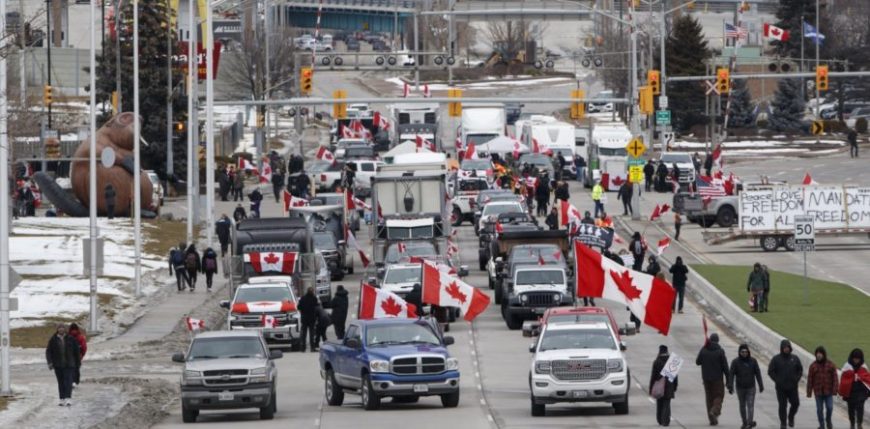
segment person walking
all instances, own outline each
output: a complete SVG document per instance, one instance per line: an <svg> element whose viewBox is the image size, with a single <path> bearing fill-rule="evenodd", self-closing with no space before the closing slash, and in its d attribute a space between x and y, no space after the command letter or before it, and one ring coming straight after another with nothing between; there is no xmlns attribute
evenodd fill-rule
<svg viewBox="0 0 870 429"><path fill-rule="evenodd" d="M215 222L215 231L220 243L221 249L221 257L225 256L227 252L230 239L230 235L232 223L227 215L223 214L219 220Z"/></svg>
<svg viewBox="0 0 870 429"><path fill-rule="evenodd" d="M687 283L688 268L683 262L682 258L679 255L669 270L671 274L673 287L675 288L676 294L673 306L672 311L676 311L681 314L683 313L684 296Z"/></svg>
<svg viewBox="0 0 870 429"><path fill-rule="evenodd" d="M682 223L682 218L679 212L674 211L674 221L675 235L674 237L675 241L679 241L679 239Z"/></svg>
<svg viewBox="0 0 870 429"><path fill-rule="evenodd" d="M704 169L707 177L710 177L711 175L712 170L713 166L713 159L712 154L708 153L707 154L704 163Z"/></svg>
<svg viewBox="0 0 870 429"><path fill-rule="evenodd" d="M251 203L251 214L254 219L260 218L260 208L263 197L262 193L256 188L248 195L248 197Z"/></svg>
<svg viewBox="0 0 870 429"><path fill-rule="evenodd" d="M233 201L243 201L244 181L244 171L238 170L234 176L233 181Z"/></svg>
<svg viewBox="0 0 870 429"><path fill-rule="evenodd" d="M318 343L327 341L327 337L326 333L328 328L332 323L329 313L324 309L322 305L317 305L317 324L316 328L317 332L316 338Z"/></svg>
<svg viewBox="0 0 870 429"><path fill-rule="evenodd" d="M863 429L864 406L870 392L870 373L864 361L864 355L860 347L852 350L847 361L842 369L842 373L839 385L839 394L847 403L848 414L850 423L850 429Z"/></svg>
<svg viewBox="0 0 870 429"><path fill-rule="evenodd" d="M197 274L201 269L201 258L194 244L190 244L185 253L185 261L184 265L187 272L187 277L189 289L190 292L194 292L197 281Z"/></svg>
<svg viewBox="0 0 870 429"><path fill-rule="evenodd" d="M222 201L228 201L228 196L231 185L231 180L228 172L226 168L221 168L218 172L219 194Z"/></svg>
<svg viewBox="0 0 870 429"><path fill-rule="evenodd" d="M714 426L718 425L718 417L720 416L725 392L725 383L729 376L729 368L725 352L719 344L719 339L718 334L714 333L709 336L708 341L701 349L696 359L696 365L701 366L702 378L706 400L706 409L710 425Z"/></svg>
<svg viewBox="0 0 870 429"><path fill-rule="evenodd" d="M617 199L622 201L624 212L623 216L628 216L629 214L633 214L633 210L631 204L633 189L633 184L629 181L625 181L620 187L617 194Z"/></svg>
<svg viewBox="0 0 870 429"><path fill-rule="evenodd" d="M634 259L634 262L631 268L636 271L642 271L643 263L646 250L646 246L641 236L640 232L635 231L633 235L632 240L629 245L629 249Z"/></svg>
<svg viewBox="0 0 870 429"><path fill-rule="evenodd" d="M768 302L770 291L770 276L767 265L762 265L763 279L763 287L762 292L760 295L759 312L768 312Z"/></svg>
<svg viewBox="0 0 870 429"><path fill-rule="evenodd" d="M345 326L349 307L348 292L342 285L338 285L335 293L331 301L332 310L331 313L331 318L335 334L338 339L343 339L345 335Z"/></svg>
<svg viewBox="0 0 870 429"><path fill-rule="evenodd" d="M116 200L116 192L114 188L111 183L106 185L104 192L104 199L106 206L106 211L108 219L113 219L115 210Z"/></svg>
<svg viewBox="0 0 870 429"><path fill-rule="evenodd" d="M586 165L587 165L584 157L579 154L575 154L574 162L575 166L576 178L577 181L582 183L584 181Z"/></svg>
<svg viewBox="0 0 870 429"><path fill-rule="evenodd" d="M78 341L79 349L79 357L77 365L74 370L72 386L76 387L80 384L81 364L84 357L87 351L87 341L86 337L77 323L72 322L68 330L69 334Z"/></svg>
<svg viewBox="0 0 870 429"><path fill-rule="evenodd" d="M556 207L552 207L550 212L547 216L545 220L545 224L549 227L550 230L558 230L559 226L558 221L558 213Z"/></svg>
<svg viewBox="0 0 870 429"><path fill-rule="evenodd" d="M656 174L657 177L655 190L658 192L668 192L667 185L668 168L664 162L660 162L657 167Z"/></svg>
<svg viewBox="0 0 870 429"><path fill-rule="evenodd" d="M203 254L200 266L202 271L206 278L206 291L210 292L213 285L213 276L218 270L218 254L210 247L208 247Z"/></svg>
<svg viewBox="0 0 870 429"><path fill-rule="evenodd" d="M178 247L170 251L169 258L169 266L170 276L173 276L173 270L176 277L177 287L178 292L183 291L186 283L189 283L185 273L187 273L185 265L185 243L179 243Z"/></svg>
<svg viewBox="0 0 870 429"><path fill-rule="evenodd" d="M275 171L274 170L271 180L273 188L273 191L276 203L279 203L285 178L283 170L279 169Z"/></svg>
<svg viewBox="0 0 870 429"><path fill-rule="evenodd" d="M847 135L847 140L850 146L850 158L858 158L858 150L857 133L855 129L850 129Z"/></svg>
<svg viewBox="0 0 870 429"><path fill-rule="evenodd" d="M543 177L538 180L538 184L535 190L535 196L537 208L537 216L546 216L547 212L550 191L549 180Z"/></svg>
<svg viewBox="0 0 870 429"><path fill-rule="evenodd" d="M241 203L237 205L237 206L233 213L233 217L235 221L238 225L241 221L247 219L247 214Z"/></svg>
<svg viewBox="0 0 870 429"><path fill-rule="evenodd" d="M306 336L310 345L310 351L314 352L318 351L318 338L316 330L316 324L318 320L318 313L317 309L320 305L319 301L316 295L313 287L309 287L304 295L299 299L297 307L301 315L300 351L305 351L306 341Z"/></svg>
<svg viewBox="0 0 870 429"><path fill-rule="evenodd" d="M568 183L563 181L558 181L554 193L554 206L557 205L559 200L567 201L570 199L570 195L568 185Z"/></svg>
<svg viewBox="0 0 870 429"><path fill-rule="evenodd" d="M742 422L741 429L748 429L753 428L757 425L754 419L754 405L756 393L756 385L757 383L758 393L764 392L763 380L757 360L751 356L748 345L744 343L739 346L738 351L738 357L731 361L727 386L729 394L733 394L736 386L740 415Z"/></svg>
<svg viewBox="0 0 870 429"><path fill-rule="evenodd" d="M808 369L806 394L808 399L815 395L816 409L817 417L819 424L819 429L832 429L833 396L837 394L838 380L837 370L832 361L828 360L826 349L822 346L818 346L815 350L815 360Z"/></svg>
<svg viewBox="0 0 870 429"><path fill-rule="evenodd" d="M643 171L645 179L645 191L650 193L654 178L655 171L655 167L650 158L644 166Z"/></svg>
<svg viewBox="0 0 870 429"><path fill-rule="evenodd" d="M670 426L671 412L670 402L675 397L675 393L678 387L678 377L674 377L673 381L661 374L669 358L669 351L667 345L660 345L658 355L653 362L649 386L649 395L656 399L656 417L657 423L661 426ZM661 389L655 387L657 383L662 383Z"/></svg>
<svg viewBox="0 0 870 429"><path fill-rule="evenodd" d="M778 404L778 411L781 429L785 429L787 424L790 427L794 427L794 418L799 407L799 401L798 386L803 374L803 368L799 358L793 355L790 341L786 339L782 339L780 346L780 353L771 359L768 369L768 376L775 382L776 393Z"/></svg>
<svg viewBox="0 0 870 429"><path fill-rule="evenodd" d="M56 325L56 331L49 340L45 351L46 359L49 369L54 371L57 379L59 395L59 406L71 406L71 398L75 369L80 366L80 361L81 353L79 347L79 342L67 332L67 327L63 322Z"/></svg>
<svg viewBox="0 0 870 429"><path fill-rule="evenodd" d="M650 275L655 276L661 272L661 267L657 260L656 255L650 255L648 259L648 263L645 272Z"/></svg>
<svg viewBox="0 0 870 429"><path fill-rule="evenodd" d="M756 262L753 267L753 269L748 278L746 289L750 294L750 298L752 301L752 312L757 312L759 309L759 302L762 298L764 288L765 278L764 272L762 271L761 264Z"/></svg>
<svg viewBox="0 0 870 429"><path fill-rule="evenodd" d="M600 213L605 211L603 202L602 200L604 191L602 186L600 180L596 180L595 184L592 189L591 197L593 201L594 205L594 217L598 217Z"/></svg>

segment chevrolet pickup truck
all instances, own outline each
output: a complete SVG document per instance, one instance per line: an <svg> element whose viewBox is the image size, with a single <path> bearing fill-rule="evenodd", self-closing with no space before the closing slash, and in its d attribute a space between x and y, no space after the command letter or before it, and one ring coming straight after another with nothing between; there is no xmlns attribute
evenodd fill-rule
<svg viewBox="0 0 870 429"><path fill-rule="evenodd" d="M332 406L341 406L346 392L357 392L361 397L362 405L365 410L379 409L383 397L392 397L393 402L414 403L422 396L440 396L443 407L452 408L458 405L460 396L458 360L451 357L446 348L454 342L452 337L442 335L434 323L425 319L392 319L358 320L349 324L344 339L339 342L328 341L322 344L319 356L321 375L324 380L324 392L327 403Z"/></svg>
<svg viewBox="0 0 870 429"><path fill-rule="evenodd" d="M259 331L212 331L197 334L193 339L186 354L178 352L172 356L172 362L184 363L181 381L182 418L184 423L194 423L199 415L200 410L217 410L255 408L259 410L260 419L271 420L277 410L277 370L273 360L284 356L280 350L269 350Z"/></svg>

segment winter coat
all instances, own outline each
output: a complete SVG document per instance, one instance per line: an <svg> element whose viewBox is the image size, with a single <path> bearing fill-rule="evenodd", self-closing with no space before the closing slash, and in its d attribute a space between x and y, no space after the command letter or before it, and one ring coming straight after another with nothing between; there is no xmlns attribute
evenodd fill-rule
<svg viewBox="0 0 870 429"><path fill-rule="evenodd" d="M632 198L632 192L633 188L630 182L626 182L618 189L617 199L626 202L630 202Z"/></svg>
<svg viewBox="0 0 870 429"><path fill-rule="evenodd" d="M648 264L646 269L646 273L653 276L657 275L661 271L661 267L659 263L655 260L654 260Z"/></svg>
<svg viewBox="0 0 870 429"><path fill-rule="evenodd" d="M659 355L653 362L649 386L649 394L652 395L652 387L658 380L662 378L661 372L670 356L668 355ZM675 393L678 387L678 377L675 377L672 383L667 377L665 380L665 388L664 395L661 399L672 399L675 397Z"/></svg>
<svg viewBox="0 0 870 429"><path fill-rule="evenodd" d="M247 215L245 209L242 207L238 207L234 210L233 217L234 219L237 223L245 219L247 219Z"/></svg>
<svg viewBox="0 0 870 429"><path fill-rule="evenodd" d="M768 368L768 375L775 383L777 389L784 390L796 389L803 374L803 369L799 358L792 353L784 353L782 350L787 347L791 350L791 343L787 340L781 341L781 353L772 358Z"/></svg>
<svg viewBox="0 0 870 429"><path fill-rule="evenodd" d="M324 330L333 323L328 312L321 306L317 306L316 309L317 321L317 325L319 329Z"/></svg>
<svg viewBox="0 0 870 429"><path fill-rule="evenodd" d="M234 189L239 190L240 190L244 188L244 181L243 174L245 174L241 171L238 171L235 176L233 186L234 184Z"/></svg>
<svg viewBox="0 0 870 429"><path fill-rule="evenodd" d="M254 189L248 196L249 200L253 203L258 203L262 201L263 199L262 193L257 189Z"/></svg>
<svg viewBox="0 0 870 429"><path fill-rule="evenodd" d="M218 255L213 249L209 248L204 252L201 262L201 268L203 274L208 272L215 273L218 271ZM208 267L211 263L212 267Z"/></svg>
<svg viewBox="0 0 870 429"><path fill-rule="evenodd" d="M332 310L331 317L334 324L343 326L347 318L349 303L347 289L341 289L336 291L331 301Z"/></svg>
<svg viewBox="0 0 870 429"><path fill-rule="evenodd" d="M808 369L807 386L807 393L808 397L813 394L817 396L825 396L837 394L838 380L837 369L831 361L826 358L821 362L817 360L812 363Z"/></svg>
<svg viewBox="0 0 870 429"><path fill-rule="evenodd" d="M668 170L666 165L664 163L660 163L658 166L656 173L659 179L663 181L666 180L668 174Z"/></svg>
<svg viewBox="0 0 870 429"><path fill-rule="evenodd" d="M701 366L702 378L703 382L722 381L724 376L727 381L729 374L729 369L725 353L719 344L713 341L709 341L700 351L696 359L696 365Z"/></svg>
<svg viewBox="0 0 870 429"><path fill-rule="evenodd" d="M558 223L558 217L555 213L551 212L547 215L547 216L545 220L546 225L548 226L550 230L557 230L559 226Z"/></svg>
<svg viewBox="0 0 870 429"><path fill-rule="evenodd" d="M230 238L231 223L229 219L222 218L215 223L215 227L216 233L221 243L228 243Z"/></svg>
<svg viewBox="0 0 870 429"><path fill-rule="evenodd" d="M849 401L856 402L860 402L867 399L870 394L870 373L866 365L861 365L856 372L851 363L847 362L842 369L842 373L839 385L839 395Z"/></svg>
<svg viewBox="0 0 870 429"><path fill-rule="evenodd" d="M545 202L549 200L550 188L548 182L543 180L540 180L535 192L537 202L543 201Z"/></svg>
<svg viewBox="0 0 870 429"><path fill-rule="evenodd" d="M198 253L193 245L190 245L185 253L185 268L189 270L201 271L201 258L199 253ZM190 261L190 263L187 262Z"/></svg>
<svg viewBox="0 0 870 429"><path fill-rule="evenodd" d="M87 340L85 335L77 328L69 328L69 334L76 339L79 345L80 359L83 359L87 351Z"/></svg>
<svg viewBox="0 0 870 429"><path fill-rule="evenodd" d="M274 187L279 187L283 186L284 180L284 175L280 173L274 172L271 181Z"/></svg>
<svg viewBox="0 0 870 429"><path fill-rule="evenodd" d="M593 187L591 197L593 201L599 201L602 199L603 193L603 187L599 184L595 184Z"/></svg>
<svg viewBox="0 0 870 429"><path fill-rule="evenodd" d="M64 335L62 340L57 334L53 334L48 343L46 349L46 360L49 366L53 368L76 368L80 366L81 362L81 355L79 341L74 337L68 334Z"/></svg>
<svg viewBox="0 0 870 429"><path fill-rule="evenodd" d="M764 389L762 375L757 360L749 355L745 358L740 355L731 362L727 386L728 390L732 392L735 385L739 389L744 389L755 388L757 382L757 386L762 392ZM740 346L739 350L749 350L745 344Z"/></svg>
<svg viewBox="0 0 870 429"><path fill-rule="evenodd" d="M555 199L560 199L565 201L569 201L570 196L567 184L564 184L560 186L555 189L554 194Z"/></svg>
<svg viewBox="0 0 870 429"><path fill-rule="evenodd" d="M422 316L423 314L422 292L421 288L415 285L411 292L405 297L405 301L410 304L412 304L416 307L416 311L417 315Z"/></svg>
<svg viewBox="0 0 870 429"><path fill-rule="evenodd" d="M635 261L640 261L642 263L646 250L643 241L639 239L633 239L629 245L629 250L632 255L635 259Z"/></svg>
<svg viewBox="0 0 870 429"><path fill-rule="evenodd" d="M765 279L764 272L761 270L757 271L753 270L750 274L747 283L747 291L755 292L759 292L764 290Z"/></svg>
<svg viewBox="0 0 870 429"><path fill-rule="evenodd" d="M310 325L314 324L318 319L318 314L317 309L320 305L319 300L315 295L306 293L303 297L299 299L297 307L301 315L301 320L303 324Z"/></svg>
<svg viewBox="0 0 870 429"><path fill-rule="evenodd" d="M652 177L655 173L655 168L652 163L648 162L644 167L643 170L645 176L648 180L652 178Z"/></svg>
<svg viewBox="0 0 870 429"><path fill-rule="evenodd" d="M675 264L669 270L672 276L672 283L675 288L684 287L686 286L687 280L688 269L685 265L681 264Z"/></svg>

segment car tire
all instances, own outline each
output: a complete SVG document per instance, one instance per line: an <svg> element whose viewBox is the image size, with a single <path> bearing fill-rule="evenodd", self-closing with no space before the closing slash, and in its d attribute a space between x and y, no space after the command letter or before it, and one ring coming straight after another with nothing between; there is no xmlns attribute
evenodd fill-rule
<svg viewBox="0 0 870 429"><path fill-rule="evenodd" d="M455 392L447 394L440 395L442 406L446 408L454 408L458 406L460 398L460 391L456 390Z"/></svg>
<svg viewBox="0 0 870 429"><path fill-rule="evenodd" d="M771 252L776 251L780 244L780 240L775 236L767 235L761 237L759 241L761 247L763 251L767 252Z"/></svg>
<svg viewBox="0 0 870 429"><path fill-rule="evenodd" d="M324 385L324 395L329 406L340 406L343 404L344 396L344 392L335 379L335 375L333 369L327 370Z"/></svg>
<svg viewBox="0 0 870 429"><path fill-rule="evenodd" d="M625 415L629 414L629 396L627 393L625 396L625 400L621 402L617 402L613 403L613 407L616 415Z"/></svg>
<svg viewBox="0 0 870 429"><path fill-rule="evenodd" d="M458 207L454 207L452 211L451 218L451 225L455 227L457 227L461 225L463 221L463 215L459 208Z"/></svg>
<svg viewBox="0 0 870 429"><path fill-rule="evenodd" d="M271 394L270 403L267 407L263 407L259 409L259 415L261 420L272 420L277 408L276 404L277 396L275 391L273 390Z"/></svg>
<svg viewBox="0 0 870 429"><path fill-rule="evenodd" d="M716 219L719 226L725 228L730 227L736 223L737 216L735 210L730 206L722 206L718 211Z"/></svg>
<svg viewBox="0 0 870 429"><path fill-rule="evenodd" d="M540 417L545 416L546 412L546 405L542 403L536 403L533 395L531 398L531 415L534 417Z"/></svg>
<svg viewBox="0 0 870 429"><path fill-rule="evenodd" d="M360 390L360 395L363 408L368 411L373 410L377 410L380 406L380 399L374 391L369 374L364 374L362 378Z"/></svg>
<svg viewBox="0 0 870 429"><path fill-rule="evenodd" d="M793 235L785 237L784 236L781 240L781 245L788 251L795 251L796 249L795 239Z"/></svg>
<svg viewBox="0 0 870 429"><path fill-rule="evenodd" d="M505 305L505 321L507 326L509 330L518 330L522 328L523 322L523 318L515 316L506 311L507 307Z"/></svg>
<svg viewBox="0 0 870 429"><path fill-rule="evenodd" d="M199 410L189 408L182 404L182 419L184 423L195 423L199 414Z"/></svg>

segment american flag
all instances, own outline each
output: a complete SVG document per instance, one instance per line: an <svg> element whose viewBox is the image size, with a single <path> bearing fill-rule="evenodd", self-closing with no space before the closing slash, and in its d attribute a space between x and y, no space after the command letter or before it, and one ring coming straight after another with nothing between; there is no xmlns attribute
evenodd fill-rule
<svg viewBox="0 0 870 429"><path fill-rule="evenodd" d="M748 37L748 30L744 27L740 26L736 26L725 22L725 34L726 38L747 39Z"/></svg>
<svg viewBox="0 0 870 429"><path fill-rule="evenodd" d="M698 175L695 180L697 191L706 205L714 197L719 197L727 195L723 182L721 180L717 180L710 177L705 177Z"/></svg>

